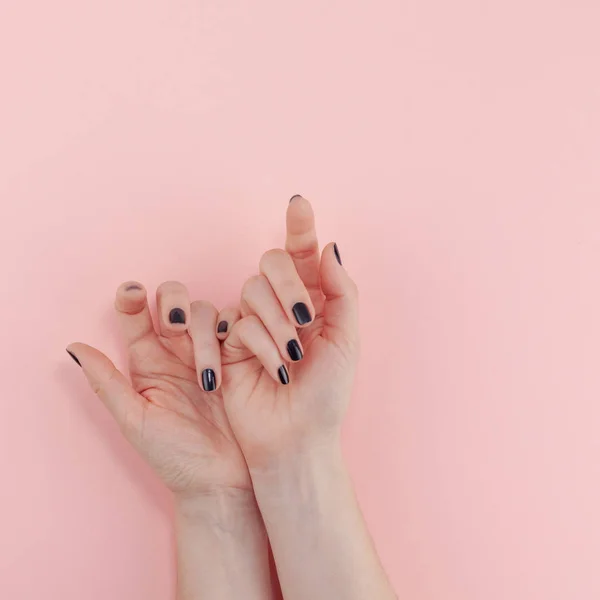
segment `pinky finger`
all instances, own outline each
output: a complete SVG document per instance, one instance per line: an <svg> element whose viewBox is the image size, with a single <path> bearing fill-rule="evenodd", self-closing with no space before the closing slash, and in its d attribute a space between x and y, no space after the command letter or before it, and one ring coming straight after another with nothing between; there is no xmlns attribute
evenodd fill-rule
<svg viewBox="0 0 600 600"><path fill-rule="evenodd" d="M216 336L217 334L218 339L222 341L226 339L236 322L240 320L241 316L239 307L228 307L220 311L217 321Z"/></svg>
<svg viewBox="0 0 600 600"><path fill-rule="evenodd" d="M289 372L275 342L268 332L261 320L256 315L249 315L236 323L223 346L225 358L224 364L241 361L254 355L274 380L284 385L290 384Z"/></svg>

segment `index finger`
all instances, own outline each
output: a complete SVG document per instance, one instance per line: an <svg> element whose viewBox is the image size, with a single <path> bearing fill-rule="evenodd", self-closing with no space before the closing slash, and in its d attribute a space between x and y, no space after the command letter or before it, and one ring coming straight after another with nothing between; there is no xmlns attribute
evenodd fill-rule
<svg viewBox="0 0 600 600"><path fill-rule="evenodd" d="M316 231L314 214L310 202L301 196L297 195L291 198L287 212L286 224L287 232L285 248L292 258L297 271L311 298L317 315L322 313L324 302L320 284L320 254Z"/></svg>

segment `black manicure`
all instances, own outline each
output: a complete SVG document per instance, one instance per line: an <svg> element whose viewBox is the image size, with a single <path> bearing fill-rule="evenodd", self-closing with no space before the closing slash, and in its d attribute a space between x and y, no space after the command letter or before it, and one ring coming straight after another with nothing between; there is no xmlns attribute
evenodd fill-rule
<svg viewBox="0 0 600 600"><path fill-rule="evenodd" d="M334 253L338 263L342 266L342 262L337 243L334 243Z"/></svg>
<svg viewBox="0 0 600 600"><path fill-rule="evenodd" d="M223 333L227 332L228 326L228 322L224 320L222 321L220 321L217 328L217 332L219 333Z"/></svg>
<svg viewBox="0 0 600 600"><path fill-rule="evenodd" d="M75 354L68 350L66 350L67 352L76 363L81 367L81 364L79 360L76 356Z"/></svg>
<svg viewBox="0 0 600 600"><path fill-rule="evenodd" d="M285 385L289 384L289 375L287 370L285 366L283 364L278 370L278 375L280 380L283 385Z"/></svg>
<svg viewBox="0 0 600 600"><path fill-rule="evenodd" d="M296 362L303 358L303 354L301 349L296 339L292 339L287 343L287 347L288 353L292 361Z"/></svg>
<svg viewBox="0 0 600 600"><path fill-rule="evenodd" d="M299 194L296 194L290 198L289 203L290 203L296 198L298 198L303 197Z"/></svg>
<svg viewBox="0 0 600 600"><path fill-rule="evenodd" d="M214 371L211 369L205 369L202 373L202 384L205 391L208 392L214 391L216 388L216 379Z"/></svg>
<svg viewBox="0 0 600 600"><path fill-rule="evenodd" d="M185 324L186 320L186 316L183 310L179 308L175 308L170 311L169 315L169 319L170 323L175 324Z"/></svg>
<svg viewBox="0 0 600 600"><path fill-rule="evenodd" d="M292 308L293 313L299 325L304 325L311 322L312 318L307 305L301 302L297 302Z"/></svg>

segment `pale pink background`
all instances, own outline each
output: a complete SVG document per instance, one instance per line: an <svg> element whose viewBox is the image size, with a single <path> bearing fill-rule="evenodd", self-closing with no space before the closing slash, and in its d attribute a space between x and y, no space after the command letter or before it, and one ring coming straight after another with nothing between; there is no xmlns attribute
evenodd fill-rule
<svg viewBox="0 0 600 600"><path fill-rule="evenodd" d="M63 349L70 340L94 343L124 365L111 308L113 290L124 278L140 278L151 290L164 279L181 279L198 296L222 305L233 300L264 249L282 243L285 205L295 192L314 200L322 241L336 240L362 291L364 349L355 400L347 424L347 454L371 531L402 600L586 600L600 597L600 135L600 4L595 0L316 1L169 0L2 0L0 7L0 140L2 372L0 426L0 597L7 600L161 600L172 598L174 571L168 496L123 440Z"/></svg>

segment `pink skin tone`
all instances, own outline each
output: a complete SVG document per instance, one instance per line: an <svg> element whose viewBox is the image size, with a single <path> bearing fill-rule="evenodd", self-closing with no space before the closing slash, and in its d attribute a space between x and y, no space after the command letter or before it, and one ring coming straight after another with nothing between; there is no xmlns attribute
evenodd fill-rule
<svg viewBox="0 0 600 600"><path fill-rule="evenodd" d="M148 306L144 287L136 282L126 282L117 289L115 304L129 356L130 383L101 352L84 344L74 343L67 348L77 358L91 386L114 416L125 436L148 462L175 496L178 564L178 600L192 600L198 598L245 598L260 600L277 597L270 573L267 537L254 496L247 467L224 410L221 390L205 393L199 381L204 368L213 368L220 386L220 348L216 330L218 321L226 319L233 325L239 317L239 309L227 309L220 314L209 303L197 302L190 304L185 286L175 282L163 283L157 291L158 322L155 330ZM186 324L170 323L169 314L173 308L180 308L186 316Z"/></svg>
<svg viewBox="0 0 600 600"><path fill-rule="evenodd" d="M243 318L237 322L222 347L222 361L225 408L233 431L244 454L251 474L255 495L268 532L284 597L288 600L328 600L332 598L386 600L396 596L381 566L358 506L340 450L341 425L350 398L359 350L357 287L337 259L334 244L327 245L321 254L319 250L312 207L303 197L294 197L288 206L286 251L273 249L262 256L260 263L260 276L253 278L243 287L241 305ZM290 363L284 347L298 327L290 308L297 302L306 302L314 320L296 331L305 354L301 361ZM276 371L283 364L288 366L290 383L282 386Z"/></svg>
<svg viewBox="0 0 600 600"><path fill-rule="evenodd" d="M396 597L381 566L357 504L340 449L340 428L350 397L359 348L357 288L338 259L332 243L319 252L313 212L309 202L297 195L288 206L286 250L270 250L260 259L259 273L242 287L240 310L228 309L220 315L206 302L189 303L184 286L174 282L163 284L157 293L159 335L154 332L143 288L133 290L131 282L118 288L116 303L129 349L132 386L100 352L80 343L68 347L79 360L91 385L114 415L125 434L175 494L177 511L179 600L202 598L279 598L279 587L270 583L267 534L271 544L284 598L295 600L329 598L388 600ZM208 394L202 390L202 370L213 368L219 389ZM306 305L312 321L300 326L292 309L298 302ZM189 317L185 324L169 323L171 309L180 307ZM290 360L289 341L295 339L304 356L300 360L297 351ZM230 324L227 333L216 334L217 323L224 319ZM290 383L282 384L281 367L285 368Z"/></svg>

